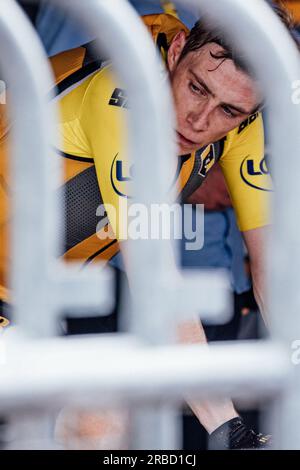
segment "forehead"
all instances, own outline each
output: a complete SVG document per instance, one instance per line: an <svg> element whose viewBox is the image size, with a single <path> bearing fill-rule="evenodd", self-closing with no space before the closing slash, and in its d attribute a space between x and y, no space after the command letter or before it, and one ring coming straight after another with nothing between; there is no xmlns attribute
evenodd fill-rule
<svg viewBox="0 0 300 470"><path fill-rule="evenodd" d="M190 52L183 61L186 72L190 74L192 72L197 76L202 79L215 96L222 102L245 107L249 110L259 103L261 99L258 83L250 75L238 68L232 60L228 59L217 59L212 55L217 55L221 52L225 52L223 48L217 44L213 43L209 43L198 50Z"/></svg>

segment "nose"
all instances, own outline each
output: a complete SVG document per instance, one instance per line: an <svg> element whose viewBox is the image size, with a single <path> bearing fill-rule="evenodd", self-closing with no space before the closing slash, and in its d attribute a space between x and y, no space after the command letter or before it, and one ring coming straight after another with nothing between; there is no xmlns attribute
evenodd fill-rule
<svg viewBox="0 0 300 470"><path fill-rule="evenodd" d="M200 109L191 111L188 115L187 117L187 121L191 127L194 132L199 132L208 130L209 127L210 115L213 107L208 104Z"/></svg>

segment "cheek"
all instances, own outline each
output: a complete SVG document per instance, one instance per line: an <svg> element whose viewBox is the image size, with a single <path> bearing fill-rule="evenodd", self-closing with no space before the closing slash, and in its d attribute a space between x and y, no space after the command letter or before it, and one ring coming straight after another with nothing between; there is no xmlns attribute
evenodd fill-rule
<svg viewBox="0 0 300 470"><path fill-rule="evenodd" d="M227 118L224 114L224 116L218 111L217 111L214 118L212 120L213 126L211 127L215 128L216 132L226 135L229 132L239 126L242 121L239 119L231 119Z"/></svg>

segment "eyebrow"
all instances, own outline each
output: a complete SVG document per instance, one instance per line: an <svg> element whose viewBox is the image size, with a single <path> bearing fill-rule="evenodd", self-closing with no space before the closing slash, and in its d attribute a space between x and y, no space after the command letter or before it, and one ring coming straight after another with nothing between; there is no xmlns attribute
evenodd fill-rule
<svg viewBox="0 0 300 470"><path fill-rule="evenodd" d="M193 75L197 82L205 89L207 93L214 97L215 97L215 95L209 88L205 82L191 69L189 69L190 74ZM249 112L235 105L234 105L227 103L223 102L222 101L221 106L226 106L236 111L241 114L247 115L251 114L251 111Z"/></svg>

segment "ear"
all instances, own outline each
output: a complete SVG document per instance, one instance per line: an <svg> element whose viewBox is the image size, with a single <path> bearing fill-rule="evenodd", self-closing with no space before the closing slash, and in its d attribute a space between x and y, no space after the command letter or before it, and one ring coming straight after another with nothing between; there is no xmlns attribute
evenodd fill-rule
<svg viewBox="0 0 300 470"><path fill-rule="evenodd" d="M168 67L171 72L175 69L179 59L182 51L186 42L186 33L183 31L179 31L173 39L169 47L168 51L168 55L167 59L168 63Z"/></svg>

